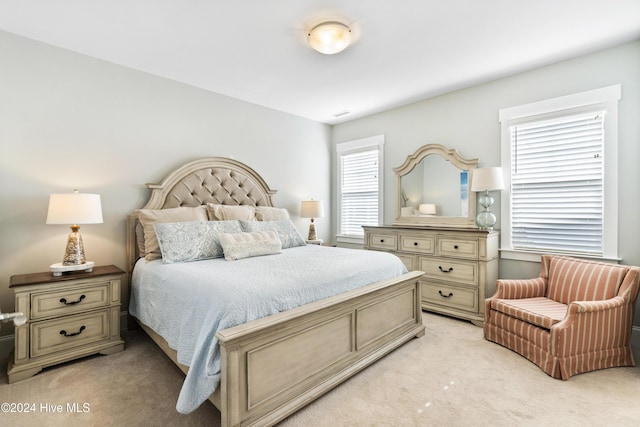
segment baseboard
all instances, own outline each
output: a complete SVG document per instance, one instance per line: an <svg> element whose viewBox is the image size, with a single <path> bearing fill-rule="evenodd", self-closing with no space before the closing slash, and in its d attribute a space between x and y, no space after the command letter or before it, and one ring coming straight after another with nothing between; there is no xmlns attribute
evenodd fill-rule
<svg viewBox="0 0 640 427"><path fill-rule="evenodd" d="M634 358L636 362L636 365L640 365L640 327L638 326L633 326L632 330L631 341L632 353L633 351Z"/></svg>
<svg viewBox="0 0 640 427"><path fill-rule="evenodd" d="M0 372L6 372L6 368L8 359L10 355L14 348L14 335L13 334L0 337Z"/></svg>
<svg viewBox="0 0 640 427"><path fill-rule="evenodd" d="M129 315L127 311L121 311L120 314L120 330L122 334L122 331L128 330L128 323Z"/></svg>

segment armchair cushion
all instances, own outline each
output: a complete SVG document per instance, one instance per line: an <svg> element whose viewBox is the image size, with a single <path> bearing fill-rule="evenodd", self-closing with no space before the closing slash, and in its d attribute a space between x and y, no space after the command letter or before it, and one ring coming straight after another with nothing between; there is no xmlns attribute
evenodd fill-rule
<svg viewBox="0 0 640 427"><path fill-rule="evenodd" d="M531 298L508 300L498 299L491 301L491 307L492 309L528 323L548 329L553 325L563 320L566 315L568 306L566 305L544 297Z"/></svg>

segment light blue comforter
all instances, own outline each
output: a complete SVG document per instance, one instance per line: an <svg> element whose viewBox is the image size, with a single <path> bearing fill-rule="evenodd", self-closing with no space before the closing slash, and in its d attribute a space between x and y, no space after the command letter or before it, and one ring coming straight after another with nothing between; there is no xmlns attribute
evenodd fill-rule
<svg viewBox="0 0 640 427"><path fill-rule="evenodd" d="M134 270L131 287L130 313L162 336L177 353L178 362L190 367L179 396L176 408L181 413L191 413L214 392L220 381L220 367L219 344L215 335L217 331L293 308L402 274L407 271L399 258L389 253L308 245L286 249L280 254L229 261L219 259L173 264L162 264L161 260L149 261L139 260Z"/></svg>

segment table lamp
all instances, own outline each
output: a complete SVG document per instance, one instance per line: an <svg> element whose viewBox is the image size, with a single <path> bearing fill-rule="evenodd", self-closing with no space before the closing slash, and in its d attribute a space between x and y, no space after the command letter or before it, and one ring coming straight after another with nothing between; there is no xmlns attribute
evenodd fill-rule
<svg viewBox="0 0 640 427"><path fill-rule="evenodd" d="M50 195L46 224L70 224L71 232L68 238L66 249L62 263L54 264L50 266L54 276L60 276L63 272L80 270L91 271L95 263L86 261L82 237L79 232L80 224L97 224L103 222L100 194L92 194L80 193L75 189L73 193L55 194Z"/></svg>
<svg viewBox="0 0 640 427"><path fill-rule="evenodd" d="M485 193L479 197L480 206L484 207L484 211L479 212L476 217L476 222L479 228L483 230L492 230L496 222L496 217L489 209L494 201L493 197L488 193L491 191L504 190L504 184L502 170L500 167L489 167L485 168L479 168L473 170L471 191Z"/></svg>
<svg viewBox="0 0 640 427"><path fill-rule="evenodd" d="M314 218L318 218L323 217L324 213L322 201L313 200L301 201L301 218L310 218L310 224L308 238L309 241L318 241L314 222Z"/></svg>

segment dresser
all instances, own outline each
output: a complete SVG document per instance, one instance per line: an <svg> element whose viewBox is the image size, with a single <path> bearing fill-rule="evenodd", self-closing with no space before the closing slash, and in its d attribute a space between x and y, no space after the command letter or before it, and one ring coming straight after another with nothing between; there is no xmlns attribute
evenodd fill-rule
<svg viewBox="0 0 640 427"><path fill-rule="evenodd" d="M421 300L423 309L468 320L478 326L482 326L484 321L484 300L495 292L495 283L498 276L498 256L499 232L474 229L455 228L396 226L363 226L365 235L364 244L365 249L392 252L401 259L409 271L419 270L424 272L421 281Z"/></svg>
<svg viewBox="0 0 640 427"><path fill-rule="evenodd" d="M121 281L124 272L115 266L96 266L92 272L72 273L56 277L49 272L15 275L10 278L10 288L14 291L16 311L22 312L27 320L24 325L16 327L14 353L10 358L7 372L9 384L31 377L46 367L95 353L109 354L124 350L124 342L120 337L120 321Z"/></svg>

